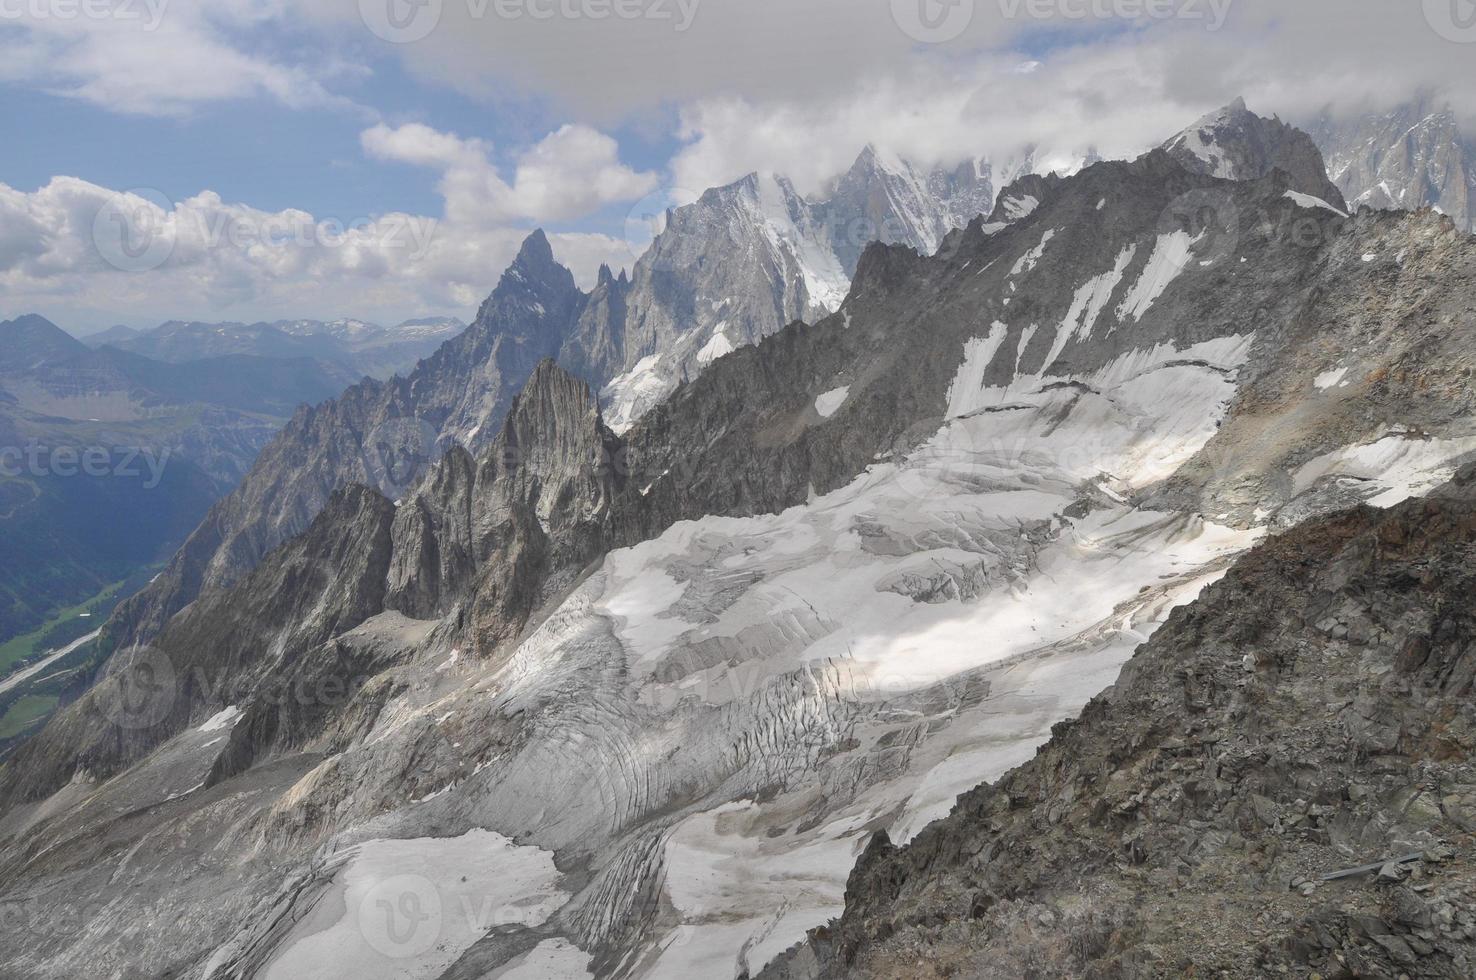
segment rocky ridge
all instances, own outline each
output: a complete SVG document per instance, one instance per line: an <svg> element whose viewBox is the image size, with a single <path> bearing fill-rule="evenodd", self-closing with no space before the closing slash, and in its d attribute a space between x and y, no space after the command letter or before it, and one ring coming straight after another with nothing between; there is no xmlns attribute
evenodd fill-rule
<svg viewBox="0 0 1476 980"><path fill-rule="evenodd" d="M1341 193L1329 177L1321 152L1310 136L1276 118L1268 119L1251 112L1243 99L1239 98L1224 108L1209 114L1164 144L1164 148L1189 170L1218 177L1237 180L1255 179L1278 169L1291 175L1293 190L1321 199L1342 210L1348 208Z"/></svg>
<svg viewBox="0 0 1476 980"><path fill-rule="evenodd" d="M848 881L845 913L761 977L1158 976L1198 973L1247 978L1273 975L1463 977L1476 970L1476 799L1473 622L1468 601L1476 577L1476 468L1439 493L1385 510L1363 507L1315 519L1253 549L1191 605L1178 609L1077 721L1060 723L1034 760L961 797L952 813L900 848L880 833L868 846Z"/></svg>

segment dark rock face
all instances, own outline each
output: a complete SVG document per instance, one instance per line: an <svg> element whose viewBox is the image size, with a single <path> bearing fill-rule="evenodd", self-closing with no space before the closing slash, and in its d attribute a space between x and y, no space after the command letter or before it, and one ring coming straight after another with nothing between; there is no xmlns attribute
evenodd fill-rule
<svg viewBox="0 0 1476 980"><path fill-rule="evenodd" d="M1235 977L1277 975L1457 977L1476 969L1476 920L1471 917L1476 858L1471 836L1475 738L1476 622L1468 601L1476 582L1476 471L1467 471L1446 492L1384 511L1363 507L1314 520L1253 550L1193 605L1177 611L1076 723L1063 724L1032 762L960 798L952 814L899 850L879 835L860 859L848 883L845 916L764 976L1161 976L1188 971ZM1367 872L1332 880L1327 875L1372 863Z"/></svg>
<svg viewBox="0 0 1476 980"><path fill-rule="evenodd" d="M1249 111L1243 99L1238 99L1227 107L1205 117L1163 145L1166 150L1190 171L1235 180L1256 179L1278 169L1291 175L1293 189L1319 198L1344 211L1348 207L1341 192L1329 179L1322 153L1307 134L1276 119L1266 119Z"/></svg>
<svg viewBox="0 0 1476 980"><path fill-rule="evenodd" d="M429 619L446 615L474 590L467 616L479 648L491 650L518 634L523 622L570 570L578 570L603 552L609 505L625 482L618 470L619 442L602 424L597 403L586 386L549 360L538 367L510 411L501 433L478 463L461 449L452 450L417 493L401 503L394 525L394 563L391 569L387 607L414 618Z"/></svg>
<svg viewBox="0 0 1476 980"><path fill-rule="evenodd" d="M268 551L305 529L337 489L358 482L398 499L423 475L445 447L459 441L477 448L491 442L516 394L540 360L557 354L583 299L568 270L556 263L542 232L531 235L470 328L420 364L411 374L384 382L365 380L331 402L301 410L261 454L237 490L216 505L154 584L120 609L108 627L114 644L122 646L157 635L173 614L206 590L227 587L253 568Z"/></svg>
<svg viewBox="0 0 1476 980"><path fill-rule="evenodd" d="M572 334L566 340L558 356L559 363L597 389L624 368L625 361L625 328L628 318L628 297L631 291L631 281L624 268L617 278L605 264L599 270L597 283L584 305Z"/></svg>

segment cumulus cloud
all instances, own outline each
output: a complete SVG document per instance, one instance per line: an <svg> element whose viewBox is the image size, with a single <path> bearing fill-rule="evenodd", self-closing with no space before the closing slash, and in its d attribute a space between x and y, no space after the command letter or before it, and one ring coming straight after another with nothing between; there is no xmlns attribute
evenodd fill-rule
<svg viewBox="0 0 1476 980"><path fill-rule="evenodd" d="M380 126L364 132L365 149L378 157L442 169L445 206L441 217L391 213L346 220L319 217L302 210L262 211L206 191L176 203L148 190L120 192L72 177L58 177L31 194L0 184L0 289L13 313L35 309L82 327L173 318L337 316L351 314L389 320L438 313L468 314L484 298L535 223L577 217L606 204L643 194L656 180L619 165L613 139L582 127L564 127L521 154L512 183L504 182L490 164L484 144L413 124L395 129ZM557 255L589 286L600 263L629 261L626 242L602 234L567 232L550 235Z"/></svg>
<svg viewBox="0 0 1476 980"><path fill-rule="evenodd" d="M505 181L489 158L491 147L482 140L466 139L414 123L394 128L381 124L365 131L360 138L367 153L379 159L432 167L442 171L440 189L446 200L447 217L453 221L492 225L512 220L561 221L585 215L612 203L637 199L657 186L656 174L636 172L620 162L618 144L613 138L584 125L565 125L519 155L512 182Z"/></svg>

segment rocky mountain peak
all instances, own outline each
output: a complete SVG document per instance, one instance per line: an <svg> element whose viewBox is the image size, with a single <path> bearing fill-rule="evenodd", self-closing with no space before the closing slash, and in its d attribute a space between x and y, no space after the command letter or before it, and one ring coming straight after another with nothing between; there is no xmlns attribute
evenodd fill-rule
<svg viewBox="0 0 1476 980"><path fill-rule="evenodd" d="M872 143L867 143L862 149L848 171L838 179L838 183L843 183L847 180L866 179L882 174L898 174L911 169L905 162L894 156L884 154Z"/></svg>
<svg viewBox="0 0 1476 980"><path fill-rule="evenodd" d="M545 358L536 365L525 386L514 400L504 427L510 438L559 438L568 431L570 421L583 426L596 422L600 415L599 404L586 383L562 367L553 358Z"/></svg>
<svg viewBox="0 0 1476 980"><path fill-rule="evenodd" d="M542 230L535 230L525 240L513 262L503 274L496 288L480 310L472 329L490 335L526 336L535 333L549 339L557 350L583 297L569 269L555 259L549 242Z"/></svg>
<svg viewBox="0 0 1476 980"><path fill-rule="evenodd" d="M1330 177L1353 205L1387 210L1436 207L1467 232L1476 228L1476 142L1461 130L1459 120L1446 101L1435 93L1423 92L1410 101L1388 110L1349 113L1326 110L1306 127L1326 157Z"/></svg>
<svg viewBox="0 0 1476 980"><path fill-rule="evenodd" d="M547 268L556 264L551 245L542 229L536 229L527 236L513 262L513 266L528 269Z"/></svg>
<svg viewBox="0 0 1476 980"><path fill-rule="evenodd" d="M87 347L47 319L37 314L27 314L9 321L0 322L0 350L4 355L6 363L0 365L0 370L30 367L43 362L55 360L86 352Z"/></svg>
<svg viewBox="0 0 1476 980"><path fill-rule="evenodd" d="M1292 176L1292 189L1319 198L1344 211L1348 207L1341 192L1329 178L1322 153L1308 134L1277 119L1259 116L1248 109L1243 98L1238 98L1228 105L1207 115L1163 144L1163 148L1191 172L1232 180L1256 180L1279 168Z"/></svg>
<svg viewBox="0 0 1476 980"><path fill-rule="evenodd" d="M986 221L991 225L1003 225L1026 217L1048 198L1063 179L1053 173L1048 175L1030 174L1022 176L1001 191Z"/></svg>

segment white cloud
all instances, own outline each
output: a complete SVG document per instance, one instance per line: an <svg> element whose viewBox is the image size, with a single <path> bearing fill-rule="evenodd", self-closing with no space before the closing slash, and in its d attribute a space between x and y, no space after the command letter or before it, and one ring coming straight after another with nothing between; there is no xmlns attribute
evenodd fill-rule
<svg viewBox="0 0 1476 980"><path fill-rule="evenodd" d="M846 166L867 141L919 162L950 162L985 153L1004 165L1031 144L1055 159L1069 159L1092 147L1106 157L1130 157L1155 145L1202 114L1243 94L1254 111L1305 122L1329 107L1335 112L1372 111L1405 101L1422 88L1446 96L1476 130L1476 91L1467 83L1475 44L1452 43L1431 26L1418 3L1238 0L1220 8L1225 18L1222 30L1205 29L1219 18L1209 0L1179 5L1206 18L1117 19L1058 17L1053 21L1001 18L1001 10L1147 9L1139 0L1018 0L977 0L969 30L952 46L916 46L907 60L828 60L823 44L802 70L831 75L813 87L797 84L777 94L761 82L687 100L679 106L680 134L685 143L671 163L673 184L697 191L759 169L785 173L809 191ZM1026 30L1050 26L1077 30L1076 41L1027 58L1010 50Z"/></svg>
<svg viewBox="0 0 1476 980"><path fill-rule="evenodd" d="M120 193L77 178L57 177L31 194L0 184L0 292L10 315L36 310L72 328L168 319L257 318L355 315L387 321L438 313L468 314L483 300L530 230L528 223L579 215L588 209L645 192L655 178L624 169L613 157L614 142L593 131L565 127L522 154L512 185L502 182L486 159L485 146L416 125L393 130L379 127L364 133L365 148L379 156L443 168L446 200L442 218L393 213L347 220L321 217L296 209L269 212L226 201L210 190L174 203L151 191ZM576 232L550 235L556 253L588 287L600 263L629 261L626 242L602 235ZM491 205L478 196L483 191L496 199Z"/></svg>
<svg viewBox="0 0 1476 980"><path fill-rule="evenodd" d="M360 138L367 153L379 159L433 167L442 171L440 188L445 199L448 220L492 226L514 220L542 222L564 221L591 213L609 204L637 199L657 186L656 174L636 172L619 162L619 146L613 138L583 125L565 125L520 154L511 184L504 180L489 158L491 147L483 141L465 139L414 123L395 128L380 124L365 131Z"/></svg>
<svg viewBox="0 0 1476 980"><path fill-rule="evenodd" d="M864 142L928 164L988 152L1003 166L1028 143L1061 160L1093 147L1106 156L1132 156L1239 94L1257 111L1304 119L1327 106L1369 108L1407 99L1420 86L1444 92L1469 119L1476 119L1476 90L1467 85L1473 44L1455 43L1425 16L1437 4L1285 0L1171 0L1169 12L1204 11L1207 17L1099 18L1091 10L1149 9L1165 0L963 0L973 15L948 44L924 44L904 23L913 0L707 0L681 8L670 0L445 0L423 6L441 13L433 30L416 43L387 44L366 27L358 0L173 0L150 31L125 21L35 19L0 25L0 78L85 99L121 112L183 114L207 103L254 96L294 105L347 103L339 86L388 58L400 59L416 78L481 98L513 119L551 117L564 124L534 144L515 150L417 124L371 127L360 136L366 154L434 172L445 207L422 247L386 245L386 230L415 216L383 215L354 225L336 245L267 240L223 243L189 229L240 223L316 229L322 220L299 212L266 215L205 193L159 211L179 235L169 260L153 273L120 273L100 261L91 226L108 190L61 176L30 195L0 185L0 289L16 309L60 304L96 321L221 313L244 316L463 311L481 299L534 223L569 222L652 191L658 177L623 165L616 141L592 126L612 118L657 128L652 143L675 133L681 142L663 177L684 198L757 169L787 172L807 191L848 166ZM601 259L629 263L626 243L597 234L550 236L586 283ZM592 16L617 6L640 13L663 9L673 16Z"/></svg>
<svg viewBox="0 0 1476 980"><path fill-rule="evenodd" d="M360 0L303 0L298 9L338 35L363 37L371 49L396 58L421 79L498 103L529 96L553 102L567 117L599 123L657 108L733 99L759 105L792 101L835 105L854 91L890 81L901 90L920 67L966 65L981 55L991 59L1013 50L1069 45L1100 49L1153 47L1164 73L1153 80L1184 103L1222 103L1242 89L1273 88L1301 107L1316 100L1403 97L1419 85L1446 89L1469 108L1476 108L1476 94L1468 84L1472 44L1455 43L1440 28L1440 7L1465 0L1295 0L958 0L949 13L965 15L945 44L920 43L919 37L934 36L918 21L920 0L701 0L690 7L688 24L673 0L435 0L416 9L416 20L429 16L426 34L411 43L384 43L364 26ZM1083 103L1113 94L1086 90L1072 94ZM919 103L889 105L891 115L905 115ZM610 14L615 6L628 7L635 16Z"/></svg>
<svg viewBox="0 0 1476 980"><path fill-rule="evenodd" d="M165 0L0 0L0 27L7 35L0 47L0 80L29 85L127 114L180 115L201 104L268 95L290 106L326 105L348 107L350 101L329 91L330 83L341 76L363 72L333 57L289 59L262 53L265 46L250 43L251 33L264 24L288 23L286 6L261 0L200 0L188 3Z"/></svg>

